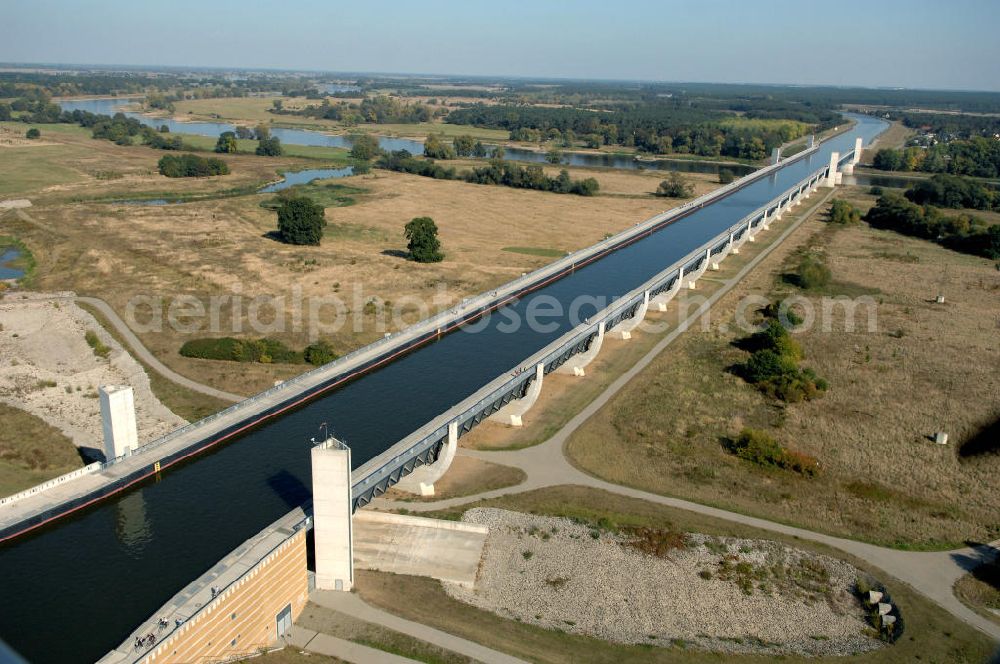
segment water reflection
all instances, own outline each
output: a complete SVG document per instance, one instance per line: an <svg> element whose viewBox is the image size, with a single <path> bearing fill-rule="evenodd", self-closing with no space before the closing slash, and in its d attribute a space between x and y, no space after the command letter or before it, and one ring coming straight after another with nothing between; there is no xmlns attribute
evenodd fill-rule
<svg viewBox="0 0 1000 664"><path fill-rule="evenodd" d="M12 248L8 249L0 249L0 279L18 279L24 275L24 270L9 266L21 256L20 250Z"/></svg>
<svg viewBox="0 0 1000 664"><path fill-rule="evenodd" d="M131 557L140 558L145 547L152 537L152 529L147 516L144 494L140 492L134 492L124 496L121 500L116 503L116 533L118 540Z"/></svg>

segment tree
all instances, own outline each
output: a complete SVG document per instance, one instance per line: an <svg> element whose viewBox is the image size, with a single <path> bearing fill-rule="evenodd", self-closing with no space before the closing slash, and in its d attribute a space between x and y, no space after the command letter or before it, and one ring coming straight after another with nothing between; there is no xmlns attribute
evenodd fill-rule
<svg viewBox="0 0 1000 664"><path fill-rule="evenodd" d="M687 198L693 195L693 188L678 172L671 172L659 185L655 195L660 197L683 198Z"/></svg>
<svg viewBox="0 0 1000 664"><path fill-rule="evenodd" d="M4 103L0 103L0 121L6 121L11 120L12 116L12 109L10 104Z"/></svg>
<svg viewBox="0 0 1000 664"><path fill-rule="evenodd" d="M168 133L170 132L169 127L168 125L164 124L160 126L158 131L161 133Z"/></svg>
<svg viewBox="0 0 1000 664"><path fill-rule="evenodd" d="M439 262L444 258L440 250L440 243L437 236L438 228L431 217L417 217L407 223L404 230L405 236L408 241L408 248L411 258L417 262L424 263Z"/></svg>
<svg viewBox="0 0 1000 664"><path fill-rule="evenodd" d="M555 148L553 148L546 153L546 161L551 164L559 164L562 162L563 156L561 151Z"/></svg>
<svg viewBox="0 0 1000 664"><path fill-rule="evenodd" d="M26 139L36 139L40 138L41 134L39 129L35 128L29 128L26 133Z"/></svg>
<svg viewBox="0 0 1000 664"><path fill-rule="evenodd" d="M888 148L884 148L877 151L873 159L873 167L880 170L893 171L897 171L903 169L903 156L900 151Z"/></svg>
<svg viewBox="0 0 1000 664"><path fill-rule="evenodd" d="M229 174L229 168L224 161L214 158L207 158L192 154L170 155L162 157L158 163L159 172L163 175L169 177L202 177Z"/></svg>
<svg viewBox="0 0 1000 664"><path fill-rule="evenodd" d="M258 140L265 140L270 138L270 131L267 125L263 124L258 124L255 129L255 135Z"/></svg>
<svg viewBox="0 0 1000 664"><path fill-rule="evenodd" d="M296 245L319 245L326 225L324 208L307 197L291 197L285 199L278 209L278 234L283 242Z"/></svg>
<svg viewBox="0 0 1000 664"><path fill-rule="evenodd" d="M424 146L424 156L431 159L453 159L455 156L455 150L441 139L443 138L436 134L430 134L425 141Z"/></svg>
<svg viewBox="0 0 1000 664"><path fill-rule="evenodd" d="M235 127L235 132L238 139L242 139L247 140L254 138L254 132L249 128L245 126L239 125Z"/></svg>
<svg viewBox="0 0 1000 664"><path fill-rule="evenodd" d="M236 134L231 131L221 132L214 149L214 151L218 153L237 153L237 143Z"/></svg>
<svg viewBox="0 0 1000 664"><path fill-rule="evenodd" d="M476 146L476 141L471 135L463 135L455 138L453 142L455 153L459 156L467 157L472 156Z"/></svg>
<svg viewBox="0 0 1000 664"><path fill-rule="evenodd" d="M277 137L269 138L263 138L258 140L258 145L254 153L260 156L279 156L283 154L283 150L280 141Z"/></svg>
<svg viewBox="0 0 1000 664"><path fill-rule="evenodd" d="M357 135L352 140L352 148L350 154L353 159L360 160L369 160L377 156L380 152L378 138L366 133Z"/></svg>
<svg viewBox="0 0 1000 664"><path fill-rule="evenodd" d="M281 111L283 107L283 101L280 99L274 99L272 102L272 106L275 111Z"/></svg>
<svg viewBox="0 0 1000 664"><path fill-rule="evenodd" d="M719 183L724 185L732 183L736 178L735 174L731 170L725 169L720 169L718 176Z"/></svg>

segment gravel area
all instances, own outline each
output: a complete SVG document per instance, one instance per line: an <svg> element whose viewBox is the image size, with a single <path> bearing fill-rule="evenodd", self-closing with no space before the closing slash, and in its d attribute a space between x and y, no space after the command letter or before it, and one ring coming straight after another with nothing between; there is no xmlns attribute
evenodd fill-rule
<svg viewBox="0 0 1000 664"><path fill-rule="evenodd" d="M144 369L92 317L69 299L54 303L43 295L12 293L0 300L0 401L28 411L61 430L77 447L103 450L103 432L97 388L102 385L129 385L133 387L140 445L184 424L184 420L167 409L152 393ZM85 333L91 329L110 350L106 358L98 357L85 340Z"/></svg>
<svg viewBox="0 0 1000 664"><path fill-rule="evenodd" d="M508 618L545 627L625 643L680 645L722 652L819 655L848 654L878 649L883 643L867 635L862 608L850 591L859 571L845 562L767 541L688 535L686 544L659 557L641 552L627 543L636 537L560 518L537 516L490 508L477 508L467 511L462 520L490 527L475 590L445 582L445 590L454 598Z"/></svg>

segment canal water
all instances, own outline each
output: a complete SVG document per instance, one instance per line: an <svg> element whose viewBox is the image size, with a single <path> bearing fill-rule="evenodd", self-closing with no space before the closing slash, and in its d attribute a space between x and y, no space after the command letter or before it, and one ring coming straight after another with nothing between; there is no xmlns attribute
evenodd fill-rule
<svg viewBox="0 0 1000 664"><path fill-rule="evenodd" d="M752 166L737 164L718 164L704 161L672 159L638 160L629 155L597 154L566 152L563 157L565 163L572 166L608 168L635 170L639 169L717 174L721 170L729 170L739 177L755 170ZM197 122L177 121L171 118L152 118L135 112L126 112L125 115L153 127L167 126L171 132L216 137L224 131L236 131L233 124L221 122ZM351 135L327 134L311 130L271 127L271 134L287 144L350 148L353 140ZM113 115L132 100L122 99L87 99L83 100L63 100L58 102L65 111L82 110L97 114ZM379 145L383 150L392 151L404 149L415 155L423 154L423 142L418 140L384 136L379 136ZM546 152L514 147L504 147L505 159L515 161L541 163L546 163Z"/></svg>
<svg viewBox="0 0 1000 664"><path fill-rule="evenodd" d="M625 248L535 292L474 328L452 333L285 416L139 486L23 538L0 545L0 635L35 664L89 662L101 657L177 592L245 540L310 497L310 439L319 435L319 423L329 423L330 432L349 444L357 467L568 331L571 323L566 316L552 317L553 326L545 332L523 325L509 332L510 317L523 318L538 297L553 297L566 304L581 296L611 299L625 294L828 162L830 152L851 150L856 134L869 141L886 126L885 122L859 115L857 128L822 145L818 152L783 168Z"/></svg>
<svg viewBox="0 0 1000 664"><path fill-rule="evenodd" d="M6 248L0 247L0 280L18 279L24 275L24 271L20 269L11 266L12 263L18 259L21 255L19 250L12 248Z"/></svg>

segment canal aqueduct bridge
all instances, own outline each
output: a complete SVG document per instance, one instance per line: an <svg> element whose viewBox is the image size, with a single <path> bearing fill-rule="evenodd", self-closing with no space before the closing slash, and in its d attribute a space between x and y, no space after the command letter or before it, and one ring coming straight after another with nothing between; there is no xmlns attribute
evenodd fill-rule
<svg viewBox="0 0 1000 664"><path fill-rule="evenodd" d="M774 164L563 258L496 289L473 298L316 369L289 380L207 418L178 429L123 456L73 473L73 477L56 479L0 501L0 542L15 537L122 491L197 454L236 437L456 329L473 322L566 275L636 241L818 150L815 144L790 159ZM352 472L352 505L355 510L401 481L400 488L429 494L441 468L428 468L440 460L450 463L449 429L452 443L489 417L517 426L537 398L545 375L555 371L583 376L586 366L599 352L605 333L628 339L653 304L662 310L681 288L696 288L699 277L767 229L770 223L821 185L838 182L839 167L857 162L857 148L842 156L833 152L829 162L690 253L530 357ZM422 467L410 481L402 481Z"/></svg>

